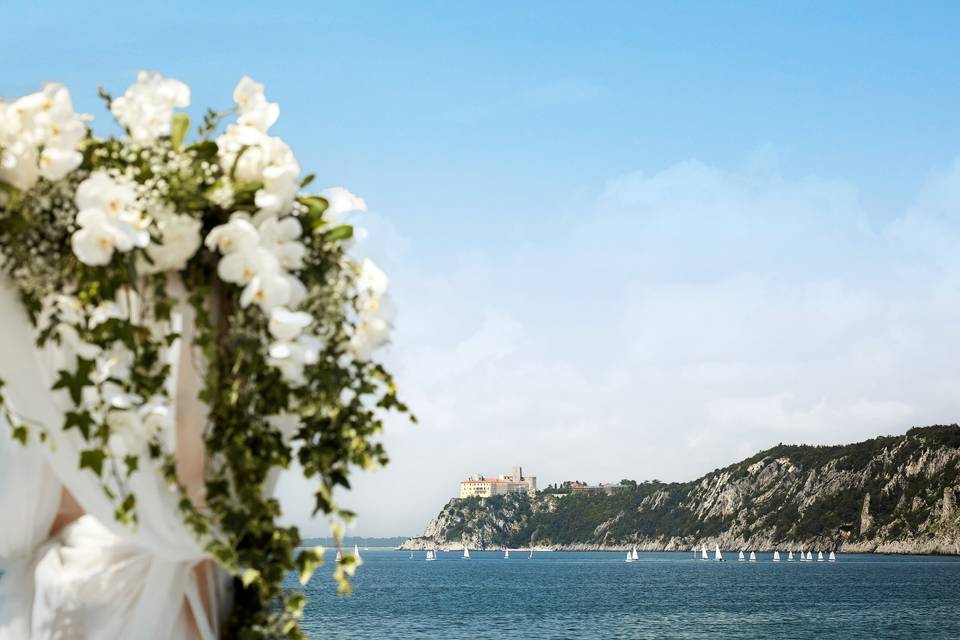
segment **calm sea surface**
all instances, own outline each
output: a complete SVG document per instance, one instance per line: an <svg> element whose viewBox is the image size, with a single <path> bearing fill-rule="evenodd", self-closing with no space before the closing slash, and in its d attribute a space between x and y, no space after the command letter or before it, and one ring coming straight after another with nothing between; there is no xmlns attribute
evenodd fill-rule
<svg viewBox="0 0 960 640"><path fill-rule="evenodd" d="M621 553L539 552L531 560L521 551L504 561L501 552L472 552L472 560L464 561L457 552L440 553L437 562L424 562L424 554L371 549L362 553L364 563L354 581L355 593L349 597L336 597L328 565L320 569L306 589L310 598L302 628L313 638L398 639L570 638L591 640L625 638L828 638L861 639L893 638L960 639L960 557L840 555L837 562L771 562L771 554L758 554L758 563L737 562L735 552L725 563L693 560L691 553L640 553L641 561L626 564ZM300 587L292 577L289 587Z"/></svg>

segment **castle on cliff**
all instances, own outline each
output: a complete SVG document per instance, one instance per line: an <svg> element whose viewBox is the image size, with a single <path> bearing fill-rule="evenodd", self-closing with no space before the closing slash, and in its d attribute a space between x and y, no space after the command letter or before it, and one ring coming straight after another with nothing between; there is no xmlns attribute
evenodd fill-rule
<svg viewBox="0 0 960 640"><path fill-rule="evenodd" d="M460 483L459 498L480 497L489 497L511 493L533 493L537 491L536 482L536 477L523 475L521 466L515 466L510 474L502 474L496 477L486 477L481 474L473 475Z"/></svg>

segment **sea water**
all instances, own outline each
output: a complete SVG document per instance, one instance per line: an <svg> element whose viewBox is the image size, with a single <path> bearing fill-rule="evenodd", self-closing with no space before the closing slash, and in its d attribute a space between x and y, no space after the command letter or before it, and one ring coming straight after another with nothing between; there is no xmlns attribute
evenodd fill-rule
<svg viewBox="0 0 960 640"><path fill-rule="evenodd" d="M885 638L960 639L960 557L839 554L837 562L787 562L785 552L780 563L772 563L772 554L757 554L758 562L737 562L735 550L726 562L694 560L692 553L641 553L639 562L624 563L625 553L538 552L529 560L527 552L516 551L505 561L502 552L472 552L468 562L457 552L440 553L436 562L424 562L425 554L383 550L361 552L363 562L353 582L353 596L337 597L327 562L305 589L310 599L302 625L311 638L390 639L499 639L737 638L746 639L791 638L881 639ZM291 576L288 587L299 587Z"/></svg>

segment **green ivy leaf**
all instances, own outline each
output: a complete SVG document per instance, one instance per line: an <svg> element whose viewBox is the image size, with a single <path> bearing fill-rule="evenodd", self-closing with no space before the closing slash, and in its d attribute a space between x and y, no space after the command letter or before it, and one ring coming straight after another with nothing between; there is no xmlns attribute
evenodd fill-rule
<svg viewBox="0 0 960 640"><path fill-rule="evenodd" d="M77 367L76 371L72 373L66 370L60 370L58 379L52 387L54 390L59 389L67 389L74 404L79 405L82 398L82 391L83 387L92 385L90 376L94 369L94 361L81 358L77 358Z"/></svg>
<svg viewBox="0 0 960 640"><path fill-rule="evenodd" d="M133 493L127 495L121 504L115 509L115 519L122 524L127 525L133 524L136 520L135 510L136 502L136 497Z"/></svg>
<svg viewBox="0 0 960 640"><path fill-rule="evenodd" d="M316 569L323 565L324 559L324 549L321 545L311 548L302 550L297 557L297 568L299 572L299 580L301 585L305 586L307 585Z"/></svg>
<svg viewBox="0 0 960 640"><path fill-rule="evenodd" d="M253 583L260 578L261 573L257 570L252 568L248 568L243 571L240 577L242 583L244 587L249 587Z"/></svg>
<svg viewBox="0 0 960 640"><path fill-rule="evenodd" d="M350 225L341 225L332 229L324 234L324 239L328 241L333 242L349 239L353 237L354 228Z"/></svg>
<svg viewBox="0 0 960 640"><path fill-rule="evenodd" d="M215 141L205 140L191 145L187 147L187 151L192 152L197 159L210 161L216 157L218 152L218 147Z"/></svg>
<svg viewBox="0 0 960 640"><path fill-rule="evenodd" d="M106 455L104 451L100 449L90 449L81 451L79 468L89 468L98 476L102 475L103 462L104 462Z"/></svg>
<svg viewBox="0 0 960 640"><path fill-rule="evenodd" d="M325 222L322 216L329 206L328 202L325 198L318 196L304 196L297 199L301 203L309 209L303 217L307 220L311 230L315 231L321 227Z"/></svg>
<svg viewBox="0 0 960 640"><path fill-rule="evenodd" d="M171 145L174 150L180 150L190 126L190 119L187 114L182 112L174 114L171 125Z"/></svg>
<svg viewBox="0 0 960 640"><path fill-rule="evenodd" d="M70 411L65 415L64 431L68 430L71 428L77 428L85 439L88 440L90 436L90 430L94 423L93 419L88 412L84 411L80 412Z"/></svg>
<svg viewBox="0 0 960 640"><path fill-rule="evenodd" d="M27 427L23 425L20 425L12 428L12 437L16 440L20 442L22 446L26 446L29 433Z"/></svg>

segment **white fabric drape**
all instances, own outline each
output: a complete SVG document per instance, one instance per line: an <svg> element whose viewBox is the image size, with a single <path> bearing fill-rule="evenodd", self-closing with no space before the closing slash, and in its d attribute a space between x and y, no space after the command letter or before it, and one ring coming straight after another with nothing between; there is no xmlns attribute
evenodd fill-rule
<svg viewBox="0 0 960 640"><path fill-rule="evenodd" d="M30 637L34 587L34 573L38 548L46 539L57 512L61 494L61 485L48 470L43 453L34 441L25 448L8 437L9 426L4 418L0 417L0 508L0 568L5 573L0 580L0 640L16 640Z"/></svg>
<svg viewBox="0 0 960 640"><path fill-rule="evenodd" d="M92 472L78 468L79 452L85 447L78 431L62 432L64 396L49 391L58 360L71 355L49 351L39 355L33 347L35 335L8 280L0 281L0 377L8 382L4 394L17 413L32 422L45 425L53 436L52 446L36 444L25 450L10 440L8 427L1 424L0 443L0 514L7 526L0 526L0 555L7 570L0 580L0 640L107 639L126 637L165 640L193 637L214 640L218 634L225 593L225 578L219 570L213 580L200 580L194 568L206 557L192 534L183 524L176 506L177 496L144 459L129 483L137 498L138 526L133 530L114 521L113 508ZM51 540L45 540L59 504L61 482L87 514L69 525ZM202 605L201 599L211 604L209 614Z"/></svg>

